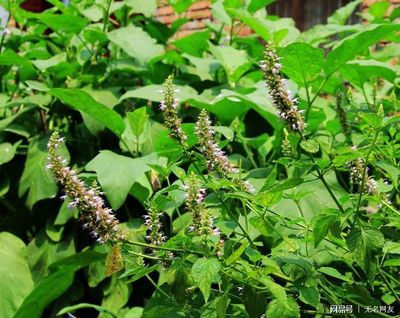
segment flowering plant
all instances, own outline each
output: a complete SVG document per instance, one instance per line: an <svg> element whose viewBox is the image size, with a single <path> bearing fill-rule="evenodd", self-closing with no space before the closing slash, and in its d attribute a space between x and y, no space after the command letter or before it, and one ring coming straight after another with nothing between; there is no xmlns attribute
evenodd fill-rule
<svg viewBox="0 0 400 318"><path fill-rule="evenodd" d="M374 313L378 317L395 317L400 297L398 273L399 263L399 142L398 31L398 10L391 10L387 1L379 1L362 13L363 24L344 25L360 1L351 1L328 19L328 23L300 33L290 19L271 18L269 1L212 1L213 22L206 25L206 30L183 37L181 19L167 26L154 19L155 1L75 1L47 1L55 6L40 14L26 12L17 1L0 1L5 12L0 31L0 285L5 292L0 297L1 318L55 317L68 313L68 317L175 318L182 317L205 318L288 318L329 316L343 313L352 318ZM194 1L169 1L180 14ZM247 25L255 33L246 38L240 35Z"/></svg>

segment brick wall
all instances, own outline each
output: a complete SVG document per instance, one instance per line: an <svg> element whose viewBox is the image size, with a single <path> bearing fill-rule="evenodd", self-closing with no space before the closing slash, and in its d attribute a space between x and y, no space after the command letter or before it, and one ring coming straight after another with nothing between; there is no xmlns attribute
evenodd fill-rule
<svg viewBox="0 0 400 318"><path fill-rule="evenodd" d="M184 13L179 16L175 13L173 9L166 0L159 0L159 6L155 16L155 18L169 26L177 19L181 16L190 20L189 22L182 26L175 38L181 38L198 30L202 30L205 26L205 22L213 20L211 9L211 1L201 0L196 2ZM307 28L316 23L324 23L327 21L322 21L334 11L334 7L331 11L327 6L337 4L340 6L344 5L350 0L342 0L330 1L324 0L316 1L319 5L319 2L323 3L323 7L319 8L323 11L325 10L325 16L317 16L317 22L312 23L310 19L314 18L306 15L300 15L299 12L305 9L299 10L299 3L302 7L302 1L294 0L277 0L271 7L272 12L270 13L285 16L290 16L294 18L296 22L296 24L300 29ZM247 27L242 27L240 30L236 28L234 29L234 33L238 32L242 37L252 33L251 29ZM364 0L362 7L365 9L374 2L381 1L383 0ZM398 5L400 4L400 0L390 0L393 4ZM229 33L229 26L225 28ZM289 14L285 13L288 10Z"/></svg>
<svg viewBox="0 0 400 318"><path fill-rule="evenodd" d="M179 18L185 18L190 20L182 26L177 36L179 37L183 37L196 31L204 29L206 25L205 23L212 20L211 5L211 1L204 0L200 1L197 1L185 12L180 15L177 14L170 5L168 5L167 1L159 1L157 11L154 17L161 22L169 26L175 21Z"/></svg>

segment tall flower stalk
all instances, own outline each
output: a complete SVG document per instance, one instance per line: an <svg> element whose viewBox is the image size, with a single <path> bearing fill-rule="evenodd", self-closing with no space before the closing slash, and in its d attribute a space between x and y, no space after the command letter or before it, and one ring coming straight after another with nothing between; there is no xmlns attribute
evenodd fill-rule
<svg viewBox="0 0 400 318"><path fill-rule="evenodd" d="M350 172L350 176L352 183L358 187L358 192L362 193L371 194L369 195L377 194L377 183L375 179L368 174L369 168L365 166L365 162L362 158L358 158L348 163L348 165ZM352 147L355 149L357 147Z"/></svg>
<svg viewBox="0 0 400 318"><path fill-rule="evenodd" d="M194 232L200 235L213 233L218 235L218 229L213 227L213 220L209 212L206 208L204 202L206 193L205 189L200 187L200 182L196 175L192 173L188 178L185 187L186 191L185 196L185 201L186 209L190 214L192 218L192 222L189 228L189 231Z"/></svg>
<svg viewBox="0 0 400 318"><path fill-rule="evenodd" d="M200 113L198 117L195 128L195 133L198 138L199 143L200 147L200 151L206 160L208 169L210 171L216 171L220 173L235 184L240 187L241 190L248 192L255 192L254 188L249 182L238 179L234 179L228 176L229 173L237 173L239 169L233 168L228 158L215 141L214 136L215 136L215 132L211 124L207 111L203 109Z"/></svg>
<svg viewBox="0 0 400 318"><path fill-rule="evenodd" d="M179 100L175 97L175 93L178 90L174 90L173 83L172 84L173 78L171 74L164 83L164 100L160 104L160 109L163 113L164 121L166 126L170 131L171 136L179 142L183 147L187 147L187 136L183 130L181 125L181 121L177 113L177 109L179 105Z"/></svg>
<svg viewBox="0 0 400 318"><path fill-rule="evenodd" d="M280 60L272 43L271 42L267 42L264 53L264 59L260 65L264 75L269 92L277 109L277 113L280 118L288 123L291 129L297 131L301 132L305 129L306 125L300 110L298 110L297 103L297 99L293 97L285 86L285 81L281 75L281 70L282 66Z"/></svg>
<svg viewBox="0 0 400 318"><path fill-rule="evenodd" d="M208 115L206 110L203 109L200 113L196 125L195 129L195 133L198 138L201 152L207 161L207 165L209 170L218 170L224 174L231 173L237 171L231 165L227 157L214 140L215 132L211 125L211 122Z"/></svg>
<svg viewBox="0 0 400 318"><path fill-rule="evenodd" d="M143 216L143 217L145 221L145 225L148 231L148 235L146 237L147 241L153 245L157 245L158 246L165 242L167 239L162 229L162 224L160 220L162 213L160 213L154 209L152 208L148 208L147 210L148 214Z"/></svg>
<svg viewBox="0 0 400 318"><path fill-rule="evenodd" d="M101 194L96 182L92 187L87 188L84 183L77 177L76 172L67 165L67 161L60 156L59 151L64 138L60 138L58 132L54 132L51 136L48 143L48 163L47 167L52 173L56 180L63 186L65 194L61 199L70 198L69 207L77 207L81 213L80 221L84 222L83 227L89 230L92 237L94 237L98 243L113 242L124 239L124 235L119 233L118 228L119 222L113 213L112 209L106 207L104 201L100 195Z"/></svg>

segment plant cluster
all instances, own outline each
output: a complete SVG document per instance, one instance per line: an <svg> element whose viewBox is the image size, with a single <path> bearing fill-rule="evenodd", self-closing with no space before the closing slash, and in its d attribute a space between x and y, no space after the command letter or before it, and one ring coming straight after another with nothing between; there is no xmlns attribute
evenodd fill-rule
<svg viewBox="0 0 400 318"><path fill-rule="evenodd" d="M187 21L183 14L194 1L169 1L180 18L169 27L152 17L157 7L156 0L114 1L47 1L54 6L42 13L30 13L19 7L21 1L0 1L0 5L8 11L1 29L0 58L0 259L1 316L18 318L55 317L65 314L78 317L260 318L333 317L335 313L350 317L394 317L400 313L400 282L398 276L400 261L399 163L400 159L399 72L399 9L391 10L389 2L379 1L362 13L363 24L345 24L361 2L356 0L337 10L325 23L300 33L292 20L268 15L269 1L212 1L213 20L202 30L181 38L179 31ZM237 31L249 26L255 33L242 38Z"/></svg>

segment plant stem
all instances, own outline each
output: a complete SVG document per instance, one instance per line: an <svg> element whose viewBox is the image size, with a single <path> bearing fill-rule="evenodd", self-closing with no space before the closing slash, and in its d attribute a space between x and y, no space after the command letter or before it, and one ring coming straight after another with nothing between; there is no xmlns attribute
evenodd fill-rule
<svg viewBox="0 0 400 318"><path fill-rule="evenodd" d="M112 0L109 0L108 5L105 12L104 18L104 22L102 31L105 32L107 28L109 13L112 2Z"/></svg>
<svg viewBox="0 0 400 318"><path fill-rule="evenodd" d="M244 139L244 137L240 134L237 135L242 144L244 150L246 154L248 159L249 159L251 163L254 168L258 168L258 166L254 159L253 153L252 152L249 148L247 143Z"/></svg>
<svg viewBox="0 0 400 318"><path fill-rule="evenodd" d="M162 294L168 299L169 299L173 298L169 295L158 286L151 277L147 274L145 276L156 289L158 291Z"/></svg>
<svg viewBox="0 0 400 318"><path fill-rule="evenodd" d="M380 129L377 129L373 140L369 150L365 158L365 167L363 170L361 185L359 190L359 194L356 211L354 219L352 223L351 228L353 228L359 216L359 213L361 205L362 197L364 190L365 183L365 179L367 172L367 167L370 155L371 155L374 145L375 144L380 131Z"/></svg>
<svg viewBox="0 0 400 318"><path fill-rule="evenodd" d="M400 298L395 291L388 280L387 279L382 273L382 272L378 266L378 271L380 275L384 281L386 285L392 294L396 299L399 304L400 302Z"/></svg>
<svg viewBox="0 0 400 318"><path fill-rule="evenodd" d="M169 248L167 247L150 244L136 241L131 241L127 240L126 243L130 244L147 248L162 250L180 253L187 253L204 256L205 255L201 252L190 250L179 249L173 248Z"/></svg>

